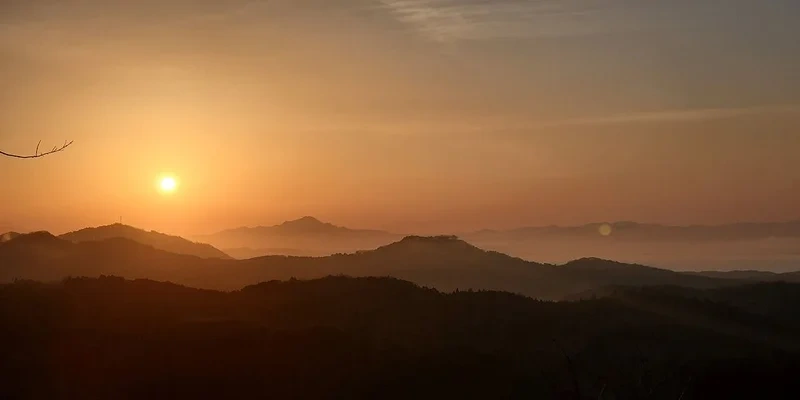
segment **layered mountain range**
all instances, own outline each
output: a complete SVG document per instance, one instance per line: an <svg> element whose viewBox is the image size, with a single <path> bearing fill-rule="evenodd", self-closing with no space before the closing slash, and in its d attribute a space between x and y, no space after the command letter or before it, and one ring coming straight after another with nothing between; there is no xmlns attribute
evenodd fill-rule
<svg viewBox="0 0 800 400"><path fill-rule="evenodd" d="M578 258L598 257L679 270L766 270L786 272L796 270L800 259L800 221L784 222L745 223L710 226L673 226L630 222L598 223L574 226L525 227L507 230L484 230L461 233L457 236L479 247L504 253L529 260L559 264ZM322 256L375 248L398 241L408 235L376 230L347 228L324 222L312 217L306 217L272 226L243 227L191 238L201 242L210 243L235 258L244 259L267 255Z"/></svg>
<svg viewBox="0 0 800 400"><path fill-rule="evenodd" d="M560 299L615 285L642 286L666 284L701 289L735 285L744 281L798 281L800 274L752 273L743 272L683 273L640 265L609 261L597 258L584 258L558 265L528 261L497 252L484 250L454 236L409 236L395 242L369 250L319 257L266 256L244 260L237 260L207 256L219 254L213 251L203 252L206 256L166 250L162 244L156 245L135 239L142 231L128 227L112 226L117 232L137 232L129 237L104 237L97 231L89 230L57 237L45 232L19 235L0 243L0 281L27 279L43 281L56 281L69 276L94 276L109 275L170 281L200 288L232 290L263 281L297 278L308 279L336 275L361 276L390 276L445 291L464 290L501 290L543 299ZM143 236L149 241L162 234L151 233ZM197 245L206 250L207 245Z"/></svg>

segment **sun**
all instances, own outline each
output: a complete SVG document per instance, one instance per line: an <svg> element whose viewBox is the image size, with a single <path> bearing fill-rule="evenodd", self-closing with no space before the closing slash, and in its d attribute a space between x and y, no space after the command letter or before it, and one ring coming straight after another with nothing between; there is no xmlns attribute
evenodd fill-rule
<svg viewBox="0 0 800 400"><path fill-rule="evenodd" d="M160 179L159 183L159 187L162 192L167 193L171 193L176 191L178 184L176 178L169 176L165 176Z"/></svg>

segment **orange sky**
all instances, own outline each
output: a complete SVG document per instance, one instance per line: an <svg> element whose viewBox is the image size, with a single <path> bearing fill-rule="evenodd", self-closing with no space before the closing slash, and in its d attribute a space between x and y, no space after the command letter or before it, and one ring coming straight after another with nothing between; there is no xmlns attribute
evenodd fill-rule
<svg viewBox="0 0 800 400"><path fill-rule="evenodd" d="M675 224L800 219L800 50L797 43L796 2L732 0L726 9L714 10L712 3L679 1L669 7L650 5L633 8L621 0L587 9L589 2L565 2L557 14L522 1L421 0L414 9L399 1L168 1L10 1L0 15L0 150L30 153L41 138L44 146L75 140L69 151L34 161L0 159L0 229L46 229L58 232L118 220L145 228L184 234L208 232L240 225L272 224L308 214L343 225L407 232L442 232L527 225L568 224L621 219ZM182 183L176 195L162 196L153 181L164 173L173 173Z"/></svg>

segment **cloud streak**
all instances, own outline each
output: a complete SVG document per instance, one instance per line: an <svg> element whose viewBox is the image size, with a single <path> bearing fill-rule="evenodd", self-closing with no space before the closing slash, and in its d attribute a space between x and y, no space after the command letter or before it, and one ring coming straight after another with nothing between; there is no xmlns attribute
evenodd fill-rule
<svg viewBox="0 0 800 400"><path fill-rule="evenodd" d="M644 27L643 21L629 17L642 11L642 7L625 0L608 0L597 2L589 2L582 0L379 0L398 20L411 26L425 36L435 41L448 42L463 40L480 40L500 38L557 37L587 35L617 31L635 30Z"/></svg>
<svg viewBox="0 0 800 400"><path fill-rule="evenodd" d="M641 112L595 117L569 119L549 122L536 126L542 128L576 126L592 126L637 123L680 122L694 122L723 119L744 116L774 113L779 114L791 114L800 113L800 104L790 104L786 105L776 105L733 108L716 108L660 111L650 112Z"/></svg>

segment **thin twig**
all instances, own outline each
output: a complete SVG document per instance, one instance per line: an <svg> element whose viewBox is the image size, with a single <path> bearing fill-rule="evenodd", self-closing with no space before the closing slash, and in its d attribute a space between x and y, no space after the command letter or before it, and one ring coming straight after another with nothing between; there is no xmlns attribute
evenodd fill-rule
<svg viewBox="0 0 800 400"><path fill-rule="evenodd" d="M4 152L0 149L0 155L14 158L23 159L29 159L40 158L45 156L63 151L72 145L74 141L65 142L62 146L56 146L51 150L40 154L39 151L40 141L37 145L35 153L32 155L21 155Z"/></svg>

